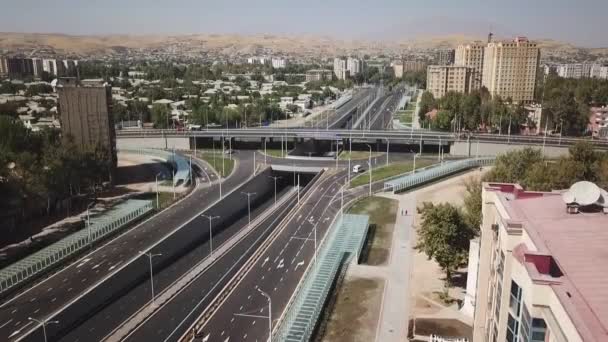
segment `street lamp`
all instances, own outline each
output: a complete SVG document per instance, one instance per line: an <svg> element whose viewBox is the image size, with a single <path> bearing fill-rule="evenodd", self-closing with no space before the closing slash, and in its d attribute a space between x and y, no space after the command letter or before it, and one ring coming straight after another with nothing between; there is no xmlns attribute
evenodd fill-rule
<svg viewBox="0 0 608 342"><path fill-rule="evenodd" d="M414 174L416 170L416 160L417 156L420 156L420 153L416 153L418 154L414 154L413 165L413 169L412 173Z"/></svg>
<svg viewBox="0 0 608 342"><path fill-rule="evenodd" d="M389 161L389 154L390 140L387 138L386 137L387 143L386 160L386 164L388 167Z"/></svg>
<svg viewBox="0 0 608 342"><path fill-rule="evenodd" d="M250 212L250 200L251 196L253 196L257 194L254 192L241 192L242 194L247 196L248 202L248 224L250 228L251 219Z"/></svg>
<svg viewBox="0 0 608 342"><path fill-rule="evenodd" d="M201 213L201 217L207 218L209 221L209 234L210 248L210 252L209 254L212 259L213 256L212 252L213 254L212 235L212 220L220 218L220 216L213 216L202 214Z"/></svg>
<svg viewBox="0 0 608 342"><path fill-rule="evenodd" d="M46 325L49 324L59 324L59 321L55 320L51 321L52 320L44 319L40 320L32 318L33 317L28 317L28 320L36 323L42 326L43 331L44 341L47 342L48 340L47 341Z"/></svg>
<svg viewBox="0 0 608 342"><path fill-rule="evenodd" d="M96 203L94 202L93 202L89 204L86 209L87 220L88 238L88 242L91 248L92 248L92 234L90 220L90 210L89 212L90 207L94 205Z"/></svg>
<svg viewBox="0 0 608 342"><path fill-rule="evenodd" d="M146 255L149 259L150 276L151 286L152 304L154 307L155 303L154 285L153 276L153 272L152 259L157 256L163 256L160 253L154 254L151 252L144 252L140 251L139 253L143 255Z"/></svg>
<svg viewBox="0 0 608 342"><path fill-rule="evenodd" d="M371 160L372 152L372 148L369 144L365 144L368 146L369 150L368 164L369 166L369 196L373 195L372 194L371 188L372 180L372 165Z"/></svg>
<svg viewBox="0 0 608 342"><path fill-rule="evenodd" d="M266 176L269 178L274 179L274 205L276 208L277 199L277 195L276 191L277 187L277 179L279 179L282 177L278 176Z"/></svg>
<svg viewBox="0 0 608 342"><path fill-rule="evenodd" d="M272 342L272 313L271 308L272 310L272 304L271 297L266 293L258 288L256 288L259 293L267 299L268 303L268 342Z"/></svg>

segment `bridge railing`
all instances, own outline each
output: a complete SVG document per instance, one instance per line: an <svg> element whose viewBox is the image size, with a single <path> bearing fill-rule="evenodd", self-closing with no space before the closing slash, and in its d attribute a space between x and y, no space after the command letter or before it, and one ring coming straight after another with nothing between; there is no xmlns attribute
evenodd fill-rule
<svg viewBox="0 0 608 342"><path fill-rule="evenodd" d="M116 206L102 215L90 218L88 226L8 266L0 271L0 294L28 281L48 270L68 258L90 247L96 241L122 228L153 210L153 202L146 200L129 200Z"/></svg>
<svg viewBox="0 0 608 342"><path fill-rule="evenodd" d="M476 167L491 165L494 161L496 157L480 157L474 158L446 162L440 165L432 166L421 169L415 171L411 171L405 174L384 182L384 191L393 191L394 193L406 190L439 178L462 171Z"/></svg>
<svg viewBox="0 0 608 342"><path fill-rule="evenodd" d="M179 154L169 151L158 149L119 149L118 152L135 154L153 156L157 157L161 159L165 160L173 166L175 170L175 174L173 180L173 185L182 184L187 184L190 180L190 165L188 160Z"/></svg>

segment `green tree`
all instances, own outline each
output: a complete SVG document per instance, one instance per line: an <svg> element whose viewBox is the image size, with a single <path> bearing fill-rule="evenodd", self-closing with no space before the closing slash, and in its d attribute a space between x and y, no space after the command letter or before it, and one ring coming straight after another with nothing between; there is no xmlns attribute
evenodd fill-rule
<svg viewBox="0 0 608 342"><path fill-rule="evenodd" d="M475 231L479 231L482 219L482 196L481 198L482 190L482 184L480 178L471 177L464 181L465 188L464 205L464 209L465 219L469 227Z"/></svg>
<svg viewBox="0 0 608 342"><path fill-rule="evenodd" d="M485 175L484 179L488 181L498 182L515 183L519 182L524 179L526 171L536 162L543 160L541 150L528 147L524 148L524 149L510 152L505 154L499 155L496 160L492 169Z"/></svg>
<svg viewBox="0 0 608 342"><path fill-rule="evenodd" d="M476 236L476 231L467 225L463 213L456 207L450 204L446 203L435 205L431 203L425 202L422 207L418 209L421 215L422 220L418 229L418 242L415 248L426 254L429 259L434 259L446 274L445 285L446 296L448 288L451 284L452 274L460 267L465 264L468 256L469 241Z"/></svg>
<svg viewBox="0 0 608 342"><path fill-rule="evenodd" d="M427 113L435 108L436 108L436 102L434 97L433 94L428 91L426 91L422 93L420 101L419 110L419 116L420 122L422 122L426 121L426 113Z"/></svg>
<svg viewBox="0 0 608 342"><path fill-rule="evenodd" d="M169 127L169 120L170 112L166 105L160 104L154 104L152 108L152 114L151 112L152 121L155 127L165 129Z"/></svg>

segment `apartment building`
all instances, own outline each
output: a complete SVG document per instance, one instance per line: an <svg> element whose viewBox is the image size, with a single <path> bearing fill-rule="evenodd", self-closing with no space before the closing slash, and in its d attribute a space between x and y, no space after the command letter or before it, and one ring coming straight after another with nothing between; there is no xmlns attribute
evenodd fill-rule
<svg viewBox="0 0 608 342"><path fill-rule="evenodd" d="M437 66L438 65L449 65L454 64L455 58L455 50L453 49L444 49L438 51L435 58Z"/></svg>
<svg viewBox="0 0 608 342"><path fill-rule="evenodd" d="M482 85L486 87L492 96L500 96L504 99L511 98L515 103L519 102L528 103L533 101L540 58L540 51L536 43L530 42L526 37L517 37L512 41L490 42L486 47L484 53L484 64L482 76Z"/></svg>
<svg viewBox="0 0 608 342"><path fill-rule="evenodd" d="M608 200L606 192L589 182L582 182L574 185L566 195L556 192L536 192L526 191L518 184L484 183L482 193L482 223L479 241L472 241L470 252L469 274L474 276L467 280L467 291L464 307L474 307L473 341L542 342L593 342L608 341L608 281L606 245L608 245L608 209L605 204Z"/></svg>
<svg viewBox="0 0 608 342"><path fill-rule="evenodd" d="M3 57L0 57L0 77L6 77L8 74L7 58Z"/></svg>
<svg viewBox="0 0 608 342"><path fill-rule="evenodd" d="M403 77L404 71L403 61L395 61L391 63L391 66L393 70L393 72L396 78L400 78Z"/></svg>
<svg viewBox="0 0 608 342"><path fill-rule="evenodd" d="M286 68L288 64L288 60L284 58L273 58L272 61L272 67L276 69L281 69Z"/></svg>
<svg viewBox="0 0 608 342"><path fill-rule="evenodd" d="M445 65L432 65L427 67L427 90L431 92L435 98L442 98L447 92L452 91L463 93L469 93L470 76L471 74L469 68L463 66Z"/></svg>
<svg viewBox="0 0 608 342"><path fill-rule="evenodd" d="M454 64L460 66L464 66L469 68L471 72L469 91L480 89L482 81L484 52L485 45L480 42L474 42L474 43L458 46L455 53L455 59Z"/></svg>
<svg viewBox="0 0 608 342"><path fill-rule="evenodd" d="M608 79L608 66L606 66L598 64L594 64L591 68L590 73L590 78Z"/></svg>
<svg viewBox="0 0 608 342"><path fill-rule="evenodd" d="M427 63L423 61L403 61L403 69L404 73L407 72L415 72L424 71L426 68Z"/></svg>
<svg viewBox="0 0 608 342"><path fill-rule="evenodd" d="M306 82L317 81L327 80L331 80L332 78L332 71L330 70L318 69L307 70L305 78Z"/></svg>
<svg viewBox="0 0 608 342"><path fill-rule="evenodd" d="M108 153L108 158L114 171L117 164L116 140L112 110L112 102L111 87L101 83L83 86L74 78L66 78L60 80L57 87L62 133L64 137L72 136L77 146L95 147L100 146L106 149ZM113 170L109 179L113 180Z"/></svg>
<svg viewBox="0 0 608 342"><path fill-rule="evenodd" d="M349 57L347 60L347 69L349 73L350 77L358 74L362 72L363 70L363 61L355 58Z"/></svg>
<svg viewBox="0 0 608 342"><path fill-rule="evenodd" d="M591 70L593 66L592 64L582 63L572 63L568 64L562 64L557 66L557 73L560 77L567 78L575 78L573 79L587 78L591 76Z"/></svg>
<svg viewBox="0 0 608 342"><path fill-rule="evenodd" d="M337 79L343 80L348 78L349 77L349 73L348 69L347 60L343 58L335 58L334 61L333 70L335 75Z"/></svg>

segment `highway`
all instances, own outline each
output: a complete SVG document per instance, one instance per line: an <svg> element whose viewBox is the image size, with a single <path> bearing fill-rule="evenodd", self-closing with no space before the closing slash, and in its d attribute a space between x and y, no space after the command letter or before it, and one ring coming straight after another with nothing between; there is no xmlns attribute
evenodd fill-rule
<svg viewBox="0 0 608 342"><path fill-rule="evenodd" d="M333 114L324 116L320 115L317 121L313 122L313 127L337 129L346 127L348 122L352 119L352 113L357 110L357 107L364 105L369 101L370 97L377 88L360 88L353 94L352 99L333 112ZM328 114L333 111L327 111Z"/></svg>
<svg viewBox="0 0 608 342"><path fill-rule="evenodd" d="M306 267L314 267L315 226L318 246L326 234L333 221L341 211L341 188L346 179L346 169L327 171L323 178L311 191L310 196L271 244L257 259L255 265L236 286L228 297L206 322L198 332L199 340L218 341L265 341L268 337L268 302L260 291L269 295L272 301L272 321L276 320L281 316L303 275ZM344 203L367 193L367 187L359 187L344 192Z"/></svg>
<svg viewBox="0 0 608 342"><path fill-rule="evenodd" d="M215 183L210 186L197 188L187 197L175 205L163 211L122 234L45 280L15 296L10 298L0 306L0 341L16 340L36 327L27 317L40 318L49 317L77 302L80 295L106 278L111 277L122 266L139 257L139 251L147 248L175 229L184 225L200 212L219 199L219 185ZM238 155L238 166L230 177L223 182L222 189L225 193L234 189L251 175L253 167L252 153L243 153Z"/></svg>

